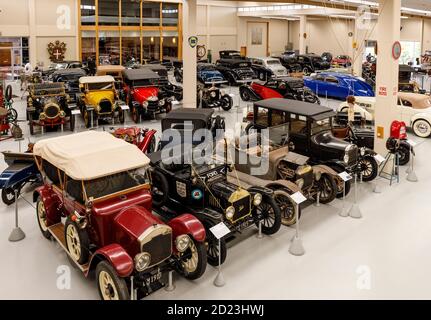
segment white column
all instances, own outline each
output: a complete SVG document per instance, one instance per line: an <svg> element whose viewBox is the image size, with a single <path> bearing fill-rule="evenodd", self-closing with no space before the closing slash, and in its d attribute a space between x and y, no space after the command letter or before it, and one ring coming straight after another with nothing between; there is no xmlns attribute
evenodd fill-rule
<svg viewBox="0 0 431 320"><path fill-rule="evenodd" d="M189 38L192 36L196 36L196 24L197 4L197 0L185 0L183 3L183 70L183 107L188 108L196 108L196 91L197 81L196 70L197 66L196 47L192 48L189 44Z"/></svg>
<svg viewBox="0 0 431 320"><path fill-rule="evenodd" d="M400 40L400 30L401 0L379 0L379 10L380 14L378 20L377 30L378 38L378 52L376 84L376 95L375 118L376 127L375 150L382 154L386 154L386 141L390 134L390 126L393 120L398 120L396 107L397 103L398 82L399 70L399 62L392 57L392 50L394 42ZM383 129L383 134L379 136L379 130L381 133Z"/></svg>
<svg viewBox="0 0 431 320"><path fill-rule="evenodd" d="M307 32L307 16L305 15L301 15L300 18L299 39L299 53L301 54L305 54L306 52L306 39L304 36Z"/></svg>
<svg viewBox="0 0 431 320"><path fill-rule="evenodd" d="M37 64L37 56L36 23L36 0L29 0L28 4L29 8L29 57L31 65L35 68Z"/></svg>

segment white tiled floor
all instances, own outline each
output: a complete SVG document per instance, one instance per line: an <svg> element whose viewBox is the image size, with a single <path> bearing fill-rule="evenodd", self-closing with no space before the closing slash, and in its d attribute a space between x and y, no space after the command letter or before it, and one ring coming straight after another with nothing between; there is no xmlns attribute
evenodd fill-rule
<svg viewBox="0 0 431 320"><path fill-rule="evenodd" d="M147 299L401 299L431 299L431 256L428 251L431 246L431 215L429 211L429 202L431 170L427 163L431 153L431 140L421 140L410 134L411 138L420 143L417 147L416 171L420 181L416 183L406 182L404 168L401 172L401 182L391 187L382 178L376 182L383 188L383 194L372 193L373 184L359 184L359 202L364 219L341 218L337 213L343 204L338 200L329 205L318 207L312 206L304 210L301 222L301 233L306 251L305 256L297 257L288 254L289 243L294 233L293 229L283 227L278 234L259 240L254 235L256 231L251 230L242 236L228 251L228 259L223 269L227 284L222 289L212 286L217 271L210 266L202 278L192 283L176 276L176 290L171 293L160 290ZM59 274L64 273L62 266L70 266L65 254L54 242L49 242L40 235L31 201L31 191L19 201L20 224L27 237L19 243L11 243L7 240L14 223L14 210L0 203L0 299L99 299L94 280L85 279L78 270L70 268L71 290L58 290L57 285ZM231 127L242 118L242 111L233 110L223 114L227 119L227 126ZM0 150L18 150L18 144L12 140L0 142ZM370 288L361 290L357 283L367 283L366 277L369 271ZM145 122L145 126L160 129L159 122ZM24 103L17 100L21 117L23 117ZM329 101L330 106L336 106L339 102ZM28 137L26 123L21 124ZM5 164L0 160L0 169L4 170ZM232 93L236 94L238 89L233 88ZM349 201L353 200L350 194Z"/></svg>

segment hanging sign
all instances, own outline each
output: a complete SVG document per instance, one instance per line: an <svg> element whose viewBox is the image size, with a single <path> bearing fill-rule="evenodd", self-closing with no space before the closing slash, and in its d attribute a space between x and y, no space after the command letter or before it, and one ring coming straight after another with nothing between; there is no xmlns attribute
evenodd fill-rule
<svg viewBox="0 0 431 320"><path fill-rule="evenodd" d="M188 41L191 48L195 48L197 46L198 42L198 38L196 36L192 36L190 37L189 37Z"/></svg>
<svg viewBox="0 0 431 320"><path fill-rule="evenodd" d="M393 44L392 51L392 55L395 60L398 60L400 58L402 51L401 45L399 41L397 41Z"/></svg>

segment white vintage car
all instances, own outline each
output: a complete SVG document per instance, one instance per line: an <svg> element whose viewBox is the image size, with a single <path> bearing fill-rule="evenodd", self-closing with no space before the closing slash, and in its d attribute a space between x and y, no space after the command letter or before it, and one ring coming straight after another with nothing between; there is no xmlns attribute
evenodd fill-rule
<svg viewBox="0 0 431 320"><path fill-rule="evenodd" d="M288 72L286 68L281 64L279 59L275 58L267 57L257 57L255 58L249 58L252 64L252 68L255 73L259 79L259 80L264 81L276 77L284 77L288 76Z"/></svg>
<svg viewBox="0 0 431 320"><path fill-rule="evenodd" d="M426 138L431 136L431 97L428 95L406 92L398 92L398 102L396 107L398 114L398 120L404 121L408 127L412 128L415 134L420 137ZM365 117L366 121L374 121L374 110L376 98L374 97L356 97L355 113L360 113ZM338 108L338 112L347 112L348 107L347 102L343 102Z"/></svg>

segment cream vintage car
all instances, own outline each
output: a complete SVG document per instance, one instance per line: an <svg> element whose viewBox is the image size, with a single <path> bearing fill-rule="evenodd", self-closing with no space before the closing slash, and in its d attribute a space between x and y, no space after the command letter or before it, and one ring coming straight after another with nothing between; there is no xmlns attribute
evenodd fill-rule
<svg viewBox="0 0 431 320"><path fill-rule="evenodd" d="M408 127L412 128L413 132L419 137L428 138L431 134L431 98L429 95L406 92L399 92L398 95L397 111L398 115L398 119L393 119L404 121ZM356 99L355 112L365 115L366 121L374 121L374 110L376 101L376 97L355 97ZM342 112L347 112L348 105L344 101L339 107L337 111Z"/></svg>

